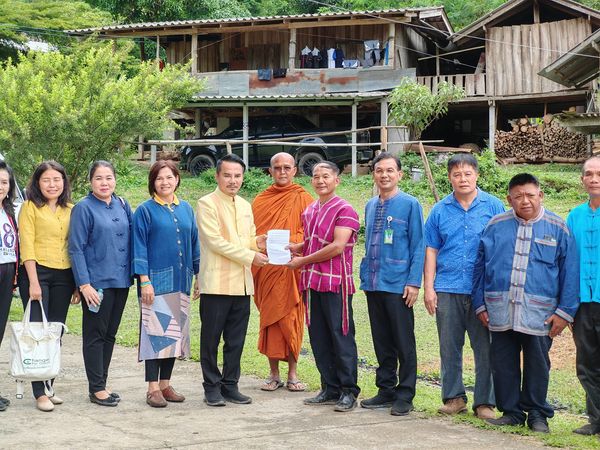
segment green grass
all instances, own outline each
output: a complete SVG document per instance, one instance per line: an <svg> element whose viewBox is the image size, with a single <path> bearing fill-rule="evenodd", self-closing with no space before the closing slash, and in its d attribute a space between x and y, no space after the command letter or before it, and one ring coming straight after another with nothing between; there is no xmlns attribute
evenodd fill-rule
<svg viewBox="0 0 600 450"><path fill-rule="evenodd" d="M480 185L505 200L505 186L511 176L519 172L530 171L539 177L546 192L545 206L564 217L572 208L586 199L580 188L579 168L563 165L519 166L500 168L483 159ZM584 424L585 399L583 391L576 377L572 357L571 362L552 369L548 400L561 407L550 422L552 433L546 436L534 436L546 445L573 448L598 448L598 438L574 435L571 430ZM427 314L421 297L415 307L415 326L417 346L419 379L415 404L417 410L433 417L441 403L439 381L439 349L435 319ZM377 363L373 348L364 293L358 291L353 301L356 338L359 354L359 382L364 398L376 394L374 369ZM243 374L266 378L268 374L268 360L257 351L259 322L256 307L252 309L242 362ZM117 191L135 206L147 199L147 169L136 166L119 167ZM365 203L372 195L372 183L370 177L351 178L345 175L337 193L352 203L362 217ZM135 292L132 288L117 339L120 345L137 346L139 314ZM198 198L215 189L213 174L209 173L195 179L183 173L178 195L194 206ZM299 367L300 378L312 389L318 389L320 383L306 332ZM240 194L249 201L269 184L269 179L259 171L251 171ZM426 182L414 183L406 179L401 182L402 189L418 197L421 201L426 215L434 203ZM199 325L198 302L193 301L191 317L192 359L199 360ZM464 378L468 391L474 384L473 358L467 343L465 350ZM72 333L81 334L81 314L78 306L70 309L67 324ZM432 168L442 196L448 193L449 186L444 181L443 163L435 163ZM482 428L491 428L469 415L455 418L459 422ZM354 254L355 268L364 254L364 241L361 235ZM23 312L19 302L14 303L11 313L11 320L19 320ZM511 427L505 432L533 436L525 427ZM404 162L405 166L418 165L419 161L409 156ZM297 180L311 191L308 178L302 177Z"/></svg>

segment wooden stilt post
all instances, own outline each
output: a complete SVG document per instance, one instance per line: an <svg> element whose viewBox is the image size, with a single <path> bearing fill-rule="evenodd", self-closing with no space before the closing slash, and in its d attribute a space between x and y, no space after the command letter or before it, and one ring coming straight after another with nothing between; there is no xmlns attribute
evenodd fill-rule
<svg viewBox="0 0 600 450"><path fill-rule="evenodd" d="M352 104L352 123L351 121L352 131L352 177L357 177L357 149L356 145L357 141L357 135L356 131L357 127L357 109L358 105L356 102Z"/></svg>
<svg viewBox="0 0 600 450"><path fill-rule="evenodd" d="M430 167L424 148L423 143L419 140L419 149L420 153L424 166L426 175L428 179L435 201L437 202L440 200Z"/></svg>

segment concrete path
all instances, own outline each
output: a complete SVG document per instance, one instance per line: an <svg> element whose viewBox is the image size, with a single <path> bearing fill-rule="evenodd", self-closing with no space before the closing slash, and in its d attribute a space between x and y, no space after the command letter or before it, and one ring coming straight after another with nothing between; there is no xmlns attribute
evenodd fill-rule
<svg viewBox="0 0 600 450"><path fill-rule="evenodd" d="M49 414L36 410L30 387L26 386L25 399L14 399L15 385L8 373L8 335L0 349L0 392L11 399L12 405L0 415L0 449L69 448L209 448L359 448L528 449L542 446L535 440L454 424L451 420L424 418L418 413L399 418L391 416L387 410L371 411L359 408L349 413L334 413L330 406L311 407L301 404L307 393L291 393L283 389L271 393L259 391L261 380L244 376L240 384L241 391L253 397L252 405L229 405L212 409L203 403L200 368L198 363L177 361L172 384L188 398L183 404L171 404L165 409L152 409L145 404L145 387L142 364L136 363L136 349L117 347L112 360L110 385L123 397L120 406L113 408L103 407L89 403L87 385L81 354L81 337L69 335L63 339L63 373L56 383L56 393L66 401Z"/></svg>

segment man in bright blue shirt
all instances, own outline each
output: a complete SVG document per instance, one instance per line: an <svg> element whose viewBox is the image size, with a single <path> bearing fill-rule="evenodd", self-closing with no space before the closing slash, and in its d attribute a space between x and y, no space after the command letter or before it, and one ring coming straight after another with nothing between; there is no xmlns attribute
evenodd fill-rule
<svg viewBox="0 0 600 450"><path fill-rule="evenodd" d="M549 433L547 419L553 417L554 411L546 400L549 379L550 361L548 354L554 338L572 321L578 308L579 264L575 242L564 220L542 207L543 194L535 177L526 173L515 175L510 181L507 200L513 209L492 219L482 234L474 269L473 292L473 307L478 318L491 332L491 361L496 401L503 416L497 419L487 419L488 423L499 426L524 424L526 417L529 428L536 432ZM521 374L521 352L523 360L523 369Z"/></svg>
<svg viewBox="0 0 600 450"><path fill-rule="evenodd" d="M391 415L407 415L413 408L412 402L415 395L417 367L413 306L417 299L422 277L424 258L423 226L422 209L417 199L399 190L398 183L402 176L401 163L393 154L383 152L373 160L373 177L380 194L367 202L365 214L365 236L366 252L360 267L361 288L366 293L373 343L379 366L376 372L376 384L379 389L377 396L362 401L361 406L368 409L391 407Z"/></svg>
<svg viewBox="0 0 600 450"><path fill-rule="evenodd" d="M475 360L475 383L473 409L478 418L485 419L495 417L494 407L495 403L489 357L490 339L489 332L476 318L471 303L473 269L481 232L492 217L504 211L504 206L498 199L477 188L478 172L478 162L471 154L456 154L448 162L448 176L454 191L434 206L425 225L426 254L424 279L425 305L430 315L435 314L440 346L442 397L444 404L438 411L443 414L454 414L466 412L467 398L462 373L465 332L469 337Z"/></svg>
<svg viewBox="0 0 600 450"><path fill-rule="evenodd" d="M574 236L580 255L580 307L575 317L573 331L577 351L576 362L577 375L586 393L586 406L589 423L575 430L577 434L589 435L600 434L600 210L600 156L595 156L590 158L584 163L582 171L582 183L589 196L589 200L573 209L568 216L567 223Z"/></svg>

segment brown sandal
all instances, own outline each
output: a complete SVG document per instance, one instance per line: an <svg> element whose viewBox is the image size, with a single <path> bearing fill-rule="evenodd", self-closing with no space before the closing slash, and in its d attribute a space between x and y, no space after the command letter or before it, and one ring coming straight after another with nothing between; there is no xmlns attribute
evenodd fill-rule
<svg viewBox="0 0 600 450"><path fill-rule="evenodd" d="M300 381L298 380L288 380L286 384L287 389L292 392L301 392L305 391L306 387L306 385Z"/></svg>
<svg viewBox="0 0 600 450"><path fill-rule="evenodd" d="M274 391L280 388L284 385L282 381L278 379L268 378L270 379L265 380L264 384L261 386L261 390L266 391Z"/></svg>

